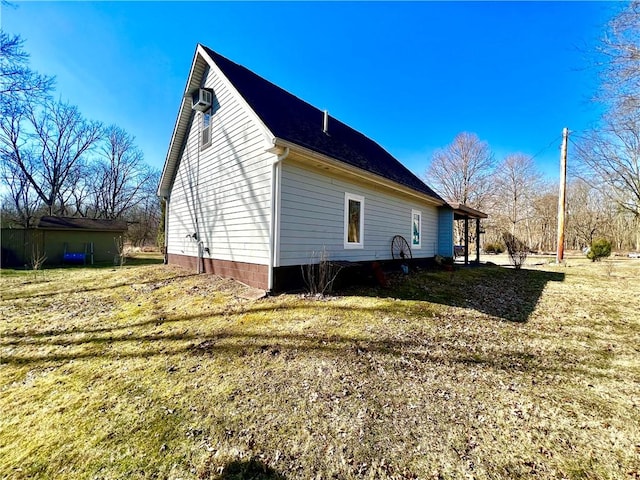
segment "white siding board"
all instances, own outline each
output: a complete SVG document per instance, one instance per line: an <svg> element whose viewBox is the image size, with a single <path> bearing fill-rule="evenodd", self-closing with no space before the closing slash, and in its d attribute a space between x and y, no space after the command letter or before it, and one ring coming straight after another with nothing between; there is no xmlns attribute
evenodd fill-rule
<svg viewBox="0 0 640 480"><path fill-rule="evenodd" d="M202 151L199 146L200 116L196 114L190 128L172 189L168 217L168 252L194 256L198 255L198 242L186 236L198 231L200 239L210 252L204 257L262 264L267 264L269 256L270 191L271 185L271 163L274 155L264 151L269 147L260 127L215 72L211 68L204 85L213 89L220 107L213 115L211 145Z"/></svg>
<svg viewBox="0 0 640 480"><path fill-rule="evenodd" d="M411 230L411 209L420 210L422 214L422 248L413 250L414 257L431 257L435 255L435 244L437 236L437 208L379 187L370 186L360 181L338 176L327 171L305 167L298 163L285 161L282 170L280 238L280 266L303 264L308 262L313 252L319 252L324 246L331 259L356 261L360 260L391 259L391 240L394 235L402 235L409 242ZM364 219L364 249L344 249L344 200L345 192L363 196L365 200Z"/></svg>

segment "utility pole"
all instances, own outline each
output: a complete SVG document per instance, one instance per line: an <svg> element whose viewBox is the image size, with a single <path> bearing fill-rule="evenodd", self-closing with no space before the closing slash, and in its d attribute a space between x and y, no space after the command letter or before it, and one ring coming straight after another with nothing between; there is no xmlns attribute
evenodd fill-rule
<svg viewBox="0 0 640 480"><path fill-rule="evenodd" d="M556 263L560 264L563 260L564 254L565 219L566 199L566 182L567 152L568 128L564 127L562 135L561 159L559 197L558 206L558 213L557 246Z"/></svg>

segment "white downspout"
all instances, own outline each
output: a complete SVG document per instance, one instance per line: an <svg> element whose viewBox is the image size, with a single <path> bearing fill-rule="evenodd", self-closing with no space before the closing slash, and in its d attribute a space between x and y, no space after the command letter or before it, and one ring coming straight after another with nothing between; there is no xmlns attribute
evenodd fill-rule
<svg viewBox="0 0 640 480"><path fill-rule="evenodd" d="M277 155L276 159L272 164L271 192L270 219L269 259L268 272L268 291L272 291L274 286L274 268L276 263L277 253L276 236L277 238L277 226L276 217L280 214L277 211L277 198L279 194L278 175L279 165L289 154L289 147L285 147L284 150L280 149L281 153Z"/></svg>
<svg viewBox="0 0 640 480"><path fill-rule="evenodd" d="M169 218L170 196L164 197L165 205L164 231L164 246L163 244L164 250L164 264L168 264L168 244L169 222Z"/></svg>

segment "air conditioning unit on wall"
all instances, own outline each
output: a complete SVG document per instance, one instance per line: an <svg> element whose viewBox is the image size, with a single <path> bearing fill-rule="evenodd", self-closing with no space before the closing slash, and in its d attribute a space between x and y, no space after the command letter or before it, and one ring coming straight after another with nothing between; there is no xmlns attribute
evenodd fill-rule
<svg viewBox="0 0 640 480"><path fill-rule="evenodd" d="M213 95L211 90L202 88L200 88L192 93L192 109L197 110L203 112L211 108L212 104L212 97Z"/></svg>

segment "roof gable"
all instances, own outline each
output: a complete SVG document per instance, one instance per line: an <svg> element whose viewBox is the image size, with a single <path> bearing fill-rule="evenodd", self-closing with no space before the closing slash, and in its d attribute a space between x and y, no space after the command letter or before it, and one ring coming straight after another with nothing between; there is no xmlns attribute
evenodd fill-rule
<svg viewBox="0 0 640 480"><path fill-rule="evenodd" d="M274 144L279 139L304 148L375 175L430 197L439 202L446 203L439 195L376 142L333 117L329 120L328 133L323 132L323 120L324 112L256 74L248 69L199 44L196 49L185 91L170 143L157 195L165 196L169 194L187 134L193 118L189 93L200 85L208 65L216 67L263 126L265 133L274 136L271 140Z"/></svg>
<svg viewBox="0 0 640 480"><path fill-rule="evenodd" d="M320 153L350 165L372 173L442 201L441 197L377 143L354 129L334 118L329 119L328 133L323 132L323 120L324 112L259 76L250 70L227 59L207 47L202 47L229 80L270 131L278 138Z"/></svg>

